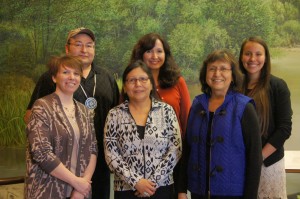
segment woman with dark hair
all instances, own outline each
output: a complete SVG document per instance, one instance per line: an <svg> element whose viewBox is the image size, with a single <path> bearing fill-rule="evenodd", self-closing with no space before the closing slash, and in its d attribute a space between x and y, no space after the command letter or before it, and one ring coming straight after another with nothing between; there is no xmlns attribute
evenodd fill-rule
<svg viewBox="0 0 300 199"><path fill-rule="evenodd" d="M180 182L178 199L187 199L187 189L191 192L192 199L238 199L257 199L257 193L260 175L262 161L258 119L255 110L254 103L252 99L239 93L242 76L238 68L237 62L232 54L226 50L217 50L209 54L204 62L200 72L200 80L203 94L195 97L189 114L186 137L184 145L179 184Z"/></svg>
<svg viewBox="0 0 300 199"><path fill-rule="evenodd" d="M27 167L25 181L25 199L42 199L46 198L53 199L80 198L91 198L91 179L95 169L98 152L95 131L93 121L93 112L77 101L73 97L74 92L78 89L81 80L83 63L77 58L66 55L67 56L53 57L49 63L49 70L52 76L52 79L55 84L55 92L40 99L36 100L32 108L32 113L28 124L26 130L28 142L26 157Z"/></svg>
<svg viewBox="0 0 300 199"><path fill-rule="evenodd" d="M261 132L263 162L259 190L258 194L259 198L287 198L286 189L286 178L284 160L284 143L291 136L292 122L292 113L290 97L290 92L285 81L275 76L271 75L271 62L270 53L267 45L260 37L251 37L242 42L239 59L239 65L242 72L246 76L243 85L243 93L253 98L256 104Z"/></svg>
<svg viewBox="0 0 300 199"><path fill-rule="evenodd" d="M133 199L141 197L150 197L154 199L171 199L173 196L173 169L181 155L181 140L179 123L173 108L169 105L156 99L155 97L154 80L151 71L144 62L139 60L128 65L123 74L123 89L122 96L125 101L121 104L110 110L106 120L104 131L104 145L106 161L109 167L114 173L114 195L115 199Z"/></svg>
<svg viewBox="0 0 300 199"><path fill-rule="evenodd" d="M132 52L131 59L131 64L137 60L143 60L151 70L154 78L154 86L161 101L165 102L172 106L175 111L177 117L180 125L182 138L184 138L187 125L187 120L191 104L190 99L190 95L185 81L183 77L181 76L179 68L176 63L174 59L170 50L170 47L166 40L157 33L149 33L140 38L138 42L136 43ZM177 197L177 185L178 167L176 166L174 170L175 193Z"/></svg>

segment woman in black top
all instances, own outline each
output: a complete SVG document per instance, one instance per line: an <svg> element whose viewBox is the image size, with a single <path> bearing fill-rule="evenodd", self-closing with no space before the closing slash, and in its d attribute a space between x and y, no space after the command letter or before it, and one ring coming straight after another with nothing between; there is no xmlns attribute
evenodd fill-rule
<svg viewBox="0 0 300 199"><path fill-rule="evenodd" d="M245 74L245 79L243 85L243 92L255 100L260 123L262 143L262 155L264 160L263 162L259 190L259 198L286 198L286 178L284 160L284 150L283 146L285 142L291 135L292 123L292 113L290 97L290 92L285 81L270 74L271 69L270 54L266 43L260 37L250 37L244 41L241 47L239 61L240 70Z"/></svg>

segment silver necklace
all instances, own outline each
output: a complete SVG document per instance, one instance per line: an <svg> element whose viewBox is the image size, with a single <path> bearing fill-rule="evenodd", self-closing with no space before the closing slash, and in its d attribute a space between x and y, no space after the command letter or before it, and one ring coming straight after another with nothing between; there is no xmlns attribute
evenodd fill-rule
<svg viewBox="0 0 300 199"><path fill-rule="evenodd" d="M86 97L87 98L85 102L85 106L89 109L94 110L97 106L97 102L95 98L94 99L96 87L96 74L94 74L94 84L93 95L92 97L88 97L84 89L80 83L80 86L83 92Z"/></svg>
<svg viewBox="0 0 300 199"><path fill-rule="evenodd" d="M63 108L64 108L67 118L73 121L76 121L75 112L75 105L73 104L74 105L70 108L64 106Z"/></svg>

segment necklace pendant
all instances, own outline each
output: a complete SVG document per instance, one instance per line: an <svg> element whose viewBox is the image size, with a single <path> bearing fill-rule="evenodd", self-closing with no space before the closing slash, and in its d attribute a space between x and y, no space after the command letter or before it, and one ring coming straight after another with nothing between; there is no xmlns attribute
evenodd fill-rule
<svg viewBox="0 0 300 199"><path fill-rule="evenodd" d="M96 109L97 105L97 102L95 98L94 97L90 97L88 98L87 98L85 102L85 106L89 109L93 110Z"/></svg>

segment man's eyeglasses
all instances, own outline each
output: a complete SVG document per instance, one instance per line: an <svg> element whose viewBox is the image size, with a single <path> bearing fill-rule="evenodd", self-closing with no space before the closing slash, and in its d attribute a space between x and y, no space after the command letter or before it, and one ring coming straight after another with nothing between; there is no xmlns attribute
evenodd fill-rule
<svg viewBox="0 0 300 199"><path fill-rule="evenodd" d="M128 83L133 85L137 83L137 81L138 81L143 84L147 83L149 79L149 77L141 77L137 78L129 78L126 80Z"/></svg>
<svg viewBox="0 0 300 199"><path fill-rule="evenodd" d="M214 73L218 71L221 73L226 73L232 70L231 68L227 68L223 67L219 68L215 67L210 67L206 69L208 70L207 71L210 73Z"/></svg>
<svg viewBox="0 0 300 199"><path fill-rule="evenodd" d="M76 48L78 48L82 49L82 47L85 47L87 49L93 49L94 48L94 44L93 43L89 43L85 44L78 42L74 43L69 43L67 44L72 45Z"/></svg>

